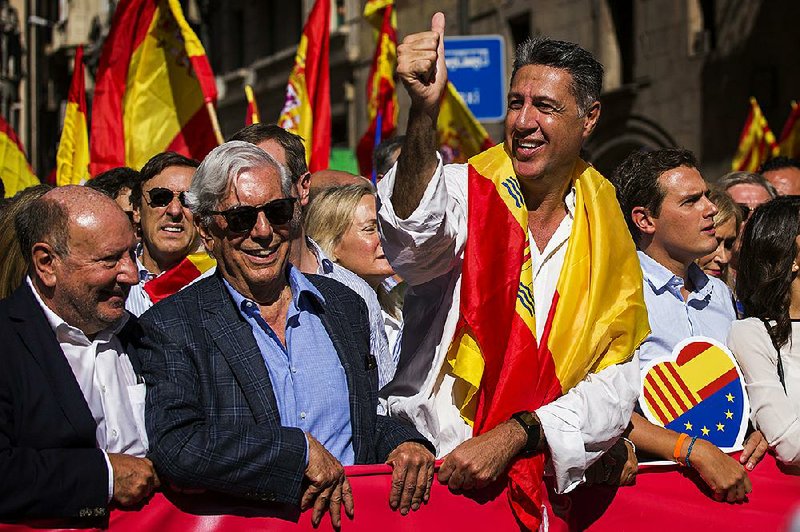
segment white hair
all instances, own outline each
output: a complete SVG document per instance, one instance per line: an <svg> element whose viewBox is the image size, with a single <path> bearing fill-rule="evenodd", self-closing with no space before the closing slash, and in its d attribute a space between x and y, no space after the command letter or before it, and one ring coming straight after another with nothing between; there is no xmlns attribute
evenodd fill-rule
<svg viewBox="0 0 800 532"><path fill-rule="evenodd" d="M190 187L186 194L187 205L195 217L205 225L209 224L211 211L217 210L219 204L224 198L232 182L238 178L241 173L253 168L267 166L277 169L280 175L282 193L286 196L290 195L292 182L288 170L262 149L250 143L241 141L229 141L217 147L208 154L197 169L192 180Z"/></svg>

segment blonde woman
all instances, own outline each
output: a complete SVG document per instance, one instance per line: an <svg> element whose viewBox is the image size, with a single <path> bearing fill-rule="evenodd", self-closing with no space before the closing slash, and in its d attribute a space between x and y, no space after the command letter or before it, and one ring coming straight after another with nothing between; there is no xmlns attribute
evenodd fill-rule
<svg viewBox="0 0 800 532"><path fill-rule="evenodd" d="M707 255L696 261L699 267L708 275L723 279L733 290L732 281L728 279L729 265L737 238L743 219L742 209L738 206L726 192L718 188L712 188L709 198L716 206L718 211L713 220L717 243L717 248Z"/></svg>
<svg viewBox="0 0 800 532"><path fill-rule="evenodd" d="M305 217L306 232L322 249L329 258L362 278L376 291L383 312L386 331L393 360L398 361L402 321L402 305L404 286L393 278L394 272L382 249L377 219L375 190L365 179L362 183L331 187L321 190L308 206Z"/></svg>

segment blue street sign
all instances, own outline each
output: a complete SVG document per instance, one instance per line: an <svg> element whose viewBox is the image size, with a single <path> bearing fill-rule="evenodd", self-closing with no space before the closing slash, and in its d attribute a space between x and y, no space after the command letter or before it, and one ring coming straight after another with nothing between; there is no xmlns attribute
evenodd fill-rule
<svg viewBox="0 0 800 532"><path fill-rule="evenodd" d="M445 58L449 78L467 104L473 114L478 120L493 121L503 120L506 112L506 78L505 41L501 35L483 35L481 36L445 37Z"/></svg>

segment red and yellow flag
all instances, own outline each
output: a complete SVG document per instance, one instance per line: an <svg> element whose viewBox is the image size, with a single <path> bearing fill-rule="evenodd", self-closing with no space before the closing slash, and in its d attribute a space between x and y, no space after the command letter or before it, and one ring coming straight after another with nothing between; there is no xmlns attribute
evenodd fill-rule
<svg viewBox="0 0 800 532"><path fill-rule="evenodd" d="M478 122L452 83L448 81L446 91L442 98L437 125L438 142L443 159L445 163L465 163L471 157L493 146L494 142L489 136L482 124Z"/></svg>
<svg viewBox="0 0 800 532"><path fill-rule="evenodd" d="M780 150L780 154L795 159L800 158L800 106L796 101L792 101L791 104L792 109L782 131L779 143Z"/></svg>
<svg viewBox="0 0 800 532"><path fill-rule="evenodd" d="M591 167L579 160L571 176L576 193L575 216L564 263L548 317L535 315L527 207L509 157L502 143L468 160L468 238L465 249L461 287L460 319L447 356L452 375L456 377L457 403L465 420L472 424L475 436L487 432L520 410L532 411L562 395L591 373L627 360L650 332L643 296L642 275L636 250L628 232L612 185ZM512 511L525 527L536 531L541 520L541 489L545 458L542 453L514 460L508 473ZM541 339L536 337L536 320L545 320Z"/></svg>
<svg viewBox="0 0 800 532"><path fill-rule="evenodd" d="M740 136L738 148L732 162L732 171L743 171L756 172L763 162L778 155L779 147L773 134L755 98L751 96L750 101L751 108Z"/></svg>
<svg viewBox="0 0 800 532"><path fill-rule="evenodd" d="M364 16L376 29L376 47L367 83L369 128L357 145L357 155L361 176L371 176L374 172L372 165L372 155L375 148L383 140L392 136L396 128L398 107L395 89L394 73L397 65L397 56L396 17L393 0L370 0L365 5Z"/></svg>
<svg viewBox="0 0 800 532"><path fill-rule="evenodd" d="M5 197L9 197L26 188L41 183L33 171L26 157L25 150L13 128L8 124L4 118L0 116L0 178L3 182L5 190Z"/></svg>
<svg viewBox="0 0 800 532"><path fill-rule="evenodd" d="M290 75L286 91L285 102L278 123L283 128L303 138L309 170L313 172L328 168L330 156L331 121L330 98L330 81L329 62L331 1L327 0L317 0L309 15L302 34L295 58L295 65Z"/></svg>
<svg viewBox="0 0 800 532"><path fill-rule="evenodd" d="M153 303L155 303L177 292L195 280L216 265L216 260L210 256L204 251L194 253L190 254L174 267L158 276L145 283L144 290L148 295Z"/></svg>
<svg viewBox="0 0 800 532"><path fill-rule="evenodd" d="M76 49L73 73L68 96L63 126L56 156L56 182L58 186L73 184L80 184L89 179L89 146L87 122L87 111L84 67L83 58L84 52L82 44Z"/></svg>
<svg viewBox="0 0 800 532"><path fill-rule="evenodd" d="M250 125L260 123L260 117L257 104L252 87L248 84L244 86L247 103L247 109L245 121L245 125Z"/></svg>
<svg viewBox="0 0 800 532"><path fill-rule="evenodd" d="M91 128L92 140L92 176L119 165L139 169L155 154L165 151L173 151L200 160L218 144L207 106L216 102L217 94L214 76L202 45L184 17L178 0L121 0L116 9L110 33L104 44L97 75Z"/></svg>

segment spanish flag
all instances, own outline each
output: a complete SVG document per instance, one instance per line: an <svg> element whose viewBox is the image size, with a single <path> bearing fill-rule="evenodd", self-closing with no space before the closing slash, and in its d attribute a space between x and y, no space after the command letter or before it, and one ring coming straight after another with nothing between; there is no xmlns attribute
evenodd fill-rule
<svg viewBox="0 0 800 532"><path fill-rule="evenodd" d="M41 183L33 171L26 157L25 150L13 128L8 124L4 118L0 116L0 178L3 182L5 189L5 196L9 197L26 188Z"/></svg>
<svg viewBox="0 0 800 532"><path fill-rule="evenodd" d="M367 83L369 127L357 146L357 154L361 176L371 176L375 179L372 157L374 149L382 140L392 136L396 128L398 108L395 87L394 74L397 64L397 56L396 17L393 0L370 0L365 4L364 17L376 27L377 35L376 47Z"/></svg>
<svg viewBox="0 0 800 532"><path fill-rule="evenodd" d="M592 373L628 360L650 331L643 296L641 267L612 185L592 167L578 160L571 179L576 192L575 214L564 263L548 317L535 315L530 241L528 237L528 209L508 154L502 143L468 160L468 237L464 254L461 287L460 315L454 338L447 355L451 373L457 380L455 397L463 418L473 426L473 435L483 434L522 410L532 411L556 399ZM515 459L508 472L510 504L515 515L525 527L536 531L541 521L541 490L545 459L542 453ZM536 320L545 320L541 339L536 337Z"/></svg>
<svg viewBox="0 0 800 532"><path fill-rule="evenodd" d="M87 123L87 111L83 57L84 53L82 44L76 49L72 79L69 91L61 136L56 156L56 182L58 186L73 184L80 184L89 179L89 147Z"/></svg>
<svg viewBox="0 0 800 532"><path fill-rule="evenodd" d="M309 170L313 172L328 168L330 155L331 121L329 55L331 2L327 0L317 0L309 15L302 34L295 58L295 64L288 81L284 106L278 121L281 127L303 138Z"/></svg>
<svg viewBox="0 0 800 532"><path fill-rule="evenodd" d="M116 9L109 35L104 44L97 75L92 118L92 176L114 167L127 166L138 169L156 153L172 151L200 160L218 144L207 106L212 108L217 96L214 77L201 43L183 16L179 0L121 0Z"/></svg>
<svg viewBox="0 0 800 532"><path fill-rule="evenodd" d="M751 96L750 101L751 108L740 136L738 148L732 163L732 171L743 171L756 172L762 163L774 156L778 155L779 147L773 134L755 98Z"/></svg>
<svg viewBox="0 0 800 532"><path fill-rule="evenodd" d="M210 256L204 251L200 251L189 255L174 267L158 276L145 283L144 290L148 295L153 303L155 303L177 292L198 278L212 268L216 266L216 260Z"/></svg>
<svg viewBox="0 0 800 532"><path fill-rule="evenodd" d="M779 144L780 148L780 154L792 158L800 158L800 105L795 101L791 102L792 109L782 131Z"/></svg>
<svg viewBox="0 0 800 532"><path fill-rule="evenodd" d="M247 109L245 121L245 125L250 125L260 123L260 117L257 104L252 87L248 83L245 86L245 93L247 101Z"/></svg>
<svg viewBox="0 0 800 532"><path fill-rule="evenodd" d="M437 125L438 144L445 163L465 163L471 157L493 146L494 142L489 136L482 124L478 122L452 83L448 81L446 91L442 98Z"/></svg>

